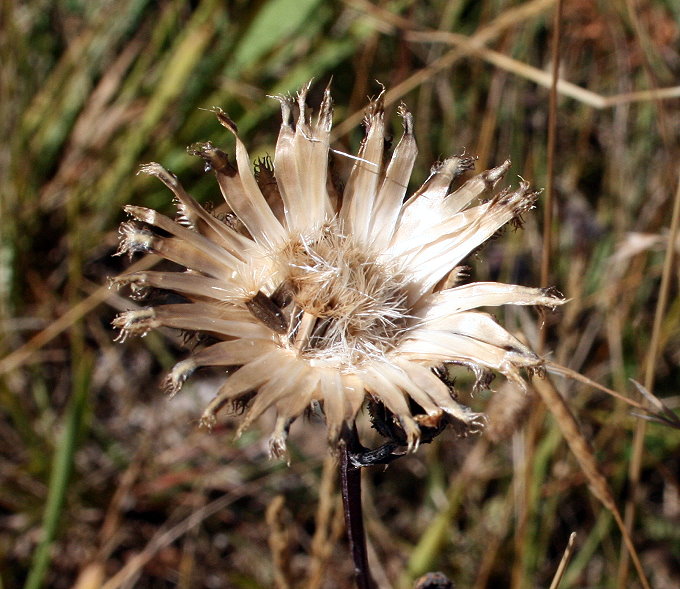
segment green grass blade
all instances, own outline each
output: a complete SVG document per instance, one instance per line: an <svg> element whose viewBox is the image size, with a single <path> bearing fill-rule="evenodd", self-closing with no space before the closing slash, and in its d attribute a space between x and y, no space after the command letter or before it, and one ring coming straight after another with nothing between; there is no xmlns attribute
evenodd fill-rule
<svg viewBox="0 0 680 589"><path fill-rule="evenodd" d="M54 462L49 481L47 500L43 520L43 531L42 538L34 554L31 568L24 589L39 589L43 584L51 559L51 547L58 533L61 514L65 499L73 467L75 451L82 428L88 396L89 385L93 362L88 355L81 357L81 362L77 369L77 380L74 384L74 391L67 411L63 433L54 453Z"/></svg>

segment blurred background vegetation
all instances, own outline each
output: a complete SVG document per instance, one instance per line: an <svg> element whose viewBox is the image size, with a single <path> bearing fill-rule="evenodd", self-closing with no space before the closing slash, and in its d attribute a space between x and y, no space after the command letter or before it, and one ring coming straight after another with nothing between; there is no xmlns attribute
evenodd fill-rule
<svg viewBox="0 0 680 589"><path fill-rule="evenodd" d="M512 157L511 183L520 175L539 187L554 183L554 216L549 281L572 300L556 315L506 311L500 319L516 333L538 346L537 326L546 321L548 357L634 398L630 377L648 384L672 409L680 406L680 309L678 265L670 266L669 296L653 338L666 251L680 242L669 230L680 163L680 105L677 89L657 96L642 91L676 86L680 77L680 4L672 0L565 0L561 17L560 76L579 87L561 88L558 101L554 174L547 170L548 101L555 0L362 0L160 1L3 0L1 22L0 281L0 587L180 588L351 587L352 571L344 538L332 460L327 457L324 428L318 423L295 424L291 465L268 461L256 429L235 444L229 419L211 435L197 428L197 419L219 376L206 371L169 402L158 387L163 375L185 352L180 334L157 334L118 345L109 321L133 303L106 287L108 279L130 265L114 254L122 204L135 203L173 213L169 193L155 180L134 174L140 164L156 160L176 173L200 202L218 202L218 187L185 146L207 139L232 150L228 134L205 109L221 105L237 123L253 157L272 154L279 124L278 103L266 95L293 92L312 78L312 104L332 78L337 146L350 151L359 143L362 107L385 84L393 133L401 133L395 108L402 100L415 115L420 154L413 186L424 180L433 161L464 150L477 156L480 170ZM379 587L409 587L425 571L442 570L462 588L549 586L571 532L576 532L574 553L560 587L638 587L635 574L626 575L620 535L610 513L593 497L552 413L532 397L520 398L497 378L494 392L469 401L489 413L489 432L468 440L446 435L388 468L365 471L365 497L370 556ZM651 584L660 589L680 586L680 432L659 424L642 424L623 403L584 385L558 378L556 382L592 445L620 509L632 517L634 539ZM469 259L472 277L541 285L541 203L522 231L508 231Z"/></svg>

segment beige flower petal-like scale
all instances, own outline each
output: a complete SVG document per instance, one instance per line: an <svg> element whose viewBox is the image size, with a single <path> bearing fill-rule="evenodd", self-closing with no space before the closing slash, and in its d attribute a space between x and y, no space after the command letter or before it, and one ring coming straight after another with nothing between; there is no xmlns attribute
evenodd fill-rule
<svg viewBox="0 0 680 589"><path fill-rule="evenodd" d="M510 161L477 175L451 190L457 178L472 167L474 160L462 154L436 164L424 185L406 199L407 187L417 153L412 115L402 106L397 110L404 123L404 134L389 158L384 155L385 118L381 95L369 105L365 120L366 135L346 182L339 186L329 168L329 144L333 105L327 88L315 120L306 102L308 86L296 98L279 97L283 120L272 163L267 157L253 166L233 122L219 109L213 109L220 123L235 137L235 167L224 152L207 143L190 147L214 173L226 204L211 213L188 194L173 175L154 162L139 170L159 178L173 193L179 211L176 221L144 207L125 207L134 220L122 225L120 253L153 252L186 268L179 272L150 271L125 274L112 281L117 285L129 285L136 299L153 295L154 290L171 291L184 302L152 306L120 314L113 322L123 338L165 326L204 336L190 356L176 365L166 379L166 388L174 395L197 368L210 366L226 369L225 381L203 414L202 423L210 428L223 406L246 409L238 435L270 407L278 414L269 445L271 455L284 455L288 430L295 419L312 407L325 414L330 444L335 444L368 399L385 408L407 450L416 450L424 430L453 422L458 432L479 430L483 418L457 402L453 388L437 376L448 362L470 366L482 387L491 371L499 372L523 389L522 371L541 370L543 360L479 308L503 305L559 306L565 300L547 290L495 283L458 284L464 275L460 262L499 229L532 208L536 196L527 183L474 203L494 188L510 167Z"/></svg>

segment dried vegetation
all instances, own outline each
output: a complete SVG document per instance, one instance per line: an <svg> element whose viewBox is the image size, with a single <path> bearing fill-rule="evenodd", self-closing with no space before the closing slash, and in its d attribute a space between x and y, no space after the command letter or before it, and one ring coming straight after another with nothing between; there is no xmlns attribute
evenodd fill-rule
<svg viewBox="0 0 680 589"><path fill-rule="evenodd" d="M103 587L350 587L351 572L331 460L326 457L324 427L312 421L291 431L291 466L266 460L266 450L255 430L233 444L234 425L226 420L210 434L197 428L197 419L221 379L206 370L170 402L161 394L162 377L192 344L177 333L153 333L122 346L114 342L110 319L132 304L105 285L127 264L112 256L125 202L174 213L160 183L134 173L142 162L159 161L176 173L200 202L216 199L214 184L185 146L208 140L232 152L232 140L204 110L219 104L237 124L247 144L264 146L254 157L272 154L279 123L279 103L264 96L294 91L314 77L309 102L318 101L330 77L336 104L335 146L353 154L361 137L355 130L367 98L386 86L387 119L398 137L397 105L403 100L414 114L420 151L413 185L422 183L430 162L466 150L482 170L511 158L509 177L520 173L536 186L552 186L553 234L545 277L539 272L545 249L540 211L526 215L524 230L505 232L468 261L474 279L557 287L571 302L545 317L522 307L504 311L503 324L535 348L542 346L551 360L638 401L634 377L676 411L680 403L680 307L678 265L667 253L680 250L680 238L672 221L680 169L680 8L673 0L563 1L554 166L547 168L554 0L462 2L323 2L319 0L52 2L2 3L0 124L5 137L0 152L0 330L0 587ZM461 587L548 587L573 531L577 536L559 587L640 587L611 510L612 503L632 525L632 538L650 585L662 589L680 585L680 431L633 416L629 405L579 381L553 376L536 387L548 406L497 381L494 394L479 393L469 402L489 415L488 434L461 440L445 434L413 455L365 473L367 527L374 575L382 587L409 587L427 571L442 570ZM160 264L148 256L134 263L139 271ZM551 396L557 389L576 421ZM474 377L459 373L460 389Z"/></svg>

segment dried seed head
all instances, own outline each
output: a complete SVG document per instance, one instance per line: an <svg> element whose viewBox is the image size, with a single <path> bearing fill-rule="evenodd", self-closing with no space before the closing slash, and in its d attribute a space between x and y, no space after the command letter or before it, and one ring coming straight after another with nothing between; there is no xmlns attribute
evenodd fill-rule
<svg viewBox="0 0 680 589"><path fill-rule="evenodd" d="M336 190L329 167L332 102L327 89L316 121L306 103L307 86L297 96L298 119L293 123L293 100L279 96L283 120L273 160L259 160L254 169L234 123L221 109L213 109L219 121L236 137L235 163L210 143L193 145L189 151L205 160L207 169L214 173L225 201L214 213L202 207L182 188L176 177L154 162L139 169L160 179L173 192L178 214L176 221L143 207L125 207L136 220L122 225L120 253L153 252L185 267L187 272L147 272L124 275L113 281L139 292L149 288L178 292L188 303L157 306L121 314L114 322L121 339L161 326L208 334L214 343L198 349L172 369L164 385L173 395L200 366L224 366L229 374L200 419L204 427L214 426L217 412L226 405L245 411L238 434L272 406L278 415L269 446L271 456L284 456L291 422L311 407L323 411L333 445L368 399L375 428L389 438L385 450L367 452L360 463L388 458L395 447L413 451L449 425L461 436L481 429L484 417L459 404L439 369L448 364L462 364L474 370L478 388L487 386L494 372L500 372L520 390L525 386L521 370L541 370L542 360L489 316L475 309L506 304L556 306L564 303L560 295L539 289L495 283L460 284L467 270L460 262L507 223L518 223L538 196L523 180L516 190L505 190L481 202L508 170L510 162L475 176L452 191L454 179L472 168L475 159L462 154L435 164L427 181L409 199L404 197L417 152L411 115L402 104L398 110L404 124L404 134L386 162L382 94L370 104L364 121L366 134L343 190Z"/></svg>

